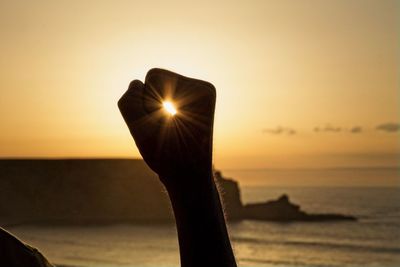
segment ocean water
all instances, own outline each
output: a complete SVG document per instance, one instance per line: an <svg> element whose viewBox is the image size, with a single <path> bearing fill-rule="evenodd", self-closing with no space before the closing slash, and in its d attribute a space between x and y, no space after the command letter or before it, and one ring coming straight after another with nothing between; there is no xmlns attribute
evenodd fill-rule
<svg viewBox="0 0 400 267"><path fill-rule="evenodd" d="M293 202L301 205L302 209L311 212L335 212L354 215L360 219L356 222L302 223L278 223L254 221L244 221L230 224L229 229L237 260L241 267L259 266L292 267L299 266L320 267L327 266L376 266L395 267L400 266L400 187L389 188L325 187L242 187L242 198L244 202L264 201L275 198L286 192ZM174 225L121 225L73 227L59 226L55 227L26 225L6 228L25 241L37 247L55 264L70 266L91 266L95 267L128 266L179 266L178 245Z"/></svg>

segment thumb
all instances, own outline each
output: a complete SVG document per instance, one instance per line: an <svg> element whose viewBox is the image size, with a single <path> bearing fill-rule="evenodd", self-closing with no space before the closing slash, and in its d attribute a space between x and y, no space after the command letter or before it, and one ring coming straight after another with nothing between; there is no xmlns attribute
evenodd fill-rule
<svg viewBox="0 0 400 267"><path fill-rule="evenodd" d="M142 98L143 100L144 84L139 80L133 80L130 84L127 91L121 97L118 102L118 106L121 113L125 121L128 125L138 119L144 116L145 112L143 108L143 103Z"/></svg>
<svg viewBox="0 0 400 267"><path fill-rule="evenodd" d="M140 143L148 139L153 137L158 132L161 125L160 120L162 117L162 111L156 111L150 112L145 109L144 104L144 98L145 86L142 82L138 80L133 80L130 84L128 89L123 95L118 102L118 106L123 117L129 129L131 134L134 138L138 146L140 146Z"/></svg>

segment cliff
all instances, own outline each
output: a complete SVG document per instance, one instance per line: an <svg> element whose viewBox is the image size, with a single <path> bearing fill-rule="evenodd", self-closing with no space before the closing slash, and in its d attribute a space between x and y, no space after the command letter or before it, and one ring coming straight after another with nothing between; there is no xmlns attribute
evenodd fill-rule
<svg viewBox="0 0 400 267"><path fill-rule="evenodd" d="M150 170L142 160L114 159L86 159L84 160L0 160L0 222L5 223L37 222L60 223L75 223L79 224L92 223L102 223L138 221L143 222L152 222L172 220L168 198L156 175Z"/></svg>
<svg viewBox="0 0 400 267"><path fill-rule="evenodd" d="M173 221L172 213L167 195L157 177L142 160L120 159L74 159L70 160L0 160L0 225L25 223L98 224L122 222L135 222L152 223ZM216 172L216 179L220 189L228 220L254 219L259 220L292 221L297 220L307 221L353 219L342 215L310 215L302 211L285 197L278 200L262 203L242 205L238 183L232 180L223 178L220 172Z"/></svg>

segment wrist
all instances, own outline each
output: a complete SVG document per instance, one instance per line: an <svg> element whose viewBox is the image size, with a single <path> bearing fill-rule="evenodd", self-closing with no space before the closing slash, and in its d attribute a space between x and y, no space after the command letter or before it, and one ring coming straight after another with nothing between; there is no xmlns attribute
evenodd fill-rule
<svg viewBox="0 0 400 267"><path fill-rule="evenodd" d="M212 176L206 177L200 177L203 179L192 179L192 176L185 176L183 181L181 183L166 187L177 222L177 224L184 223L185 225L202 224L204 227L206 223L210 223L215 225L224 224L224 218L222 210L222 206L216 184Z"/></svg>
<svg viewBox="0 0 400 267"><path fill-rule="evenodd" d="M214 182L213 174L211 164L209 166L205 166L201 167L196 166L175 168L175 170L163 174L159 174L159 178L162 182L168 192L175 193L182 191L183 192L195 192L199 191L210 190Z"/></svg>
<svg viewBox="0 0 400 267"><path fill-rule="evenodd" d="M223 210L218 191L210 171L207 176L202 176L196 177L187 173L179 179L180 183L175 183L166 187L172 204L177 226L181 257L182 266L219 266L223 267L228 266L236 266L227 231L225 221ZM196 172L195 175L198 175L203 172Z"/></svg>

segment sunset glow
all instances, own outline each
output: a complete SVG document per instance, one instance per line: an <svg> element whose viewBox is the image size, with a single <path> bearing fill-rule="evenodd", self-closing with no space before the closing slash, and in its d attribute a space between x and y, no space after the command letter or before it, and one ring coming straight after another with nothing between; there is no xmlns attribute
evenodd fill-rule
<svg viewBox="0 0 400 267"><path fill-rule="evenodd" d="M400 267L400 0L228 0L218 1L60 0L0 0L0 266L70 266L79 267L132 266L184 267L190 266L257 267L286 266L306 267L335 266Z"/></svg>
<svg viewBox="0 0 400 267"><path fill-rule="evenodd" d="M164 103L163 101L163 106L166 112L167 111L170 115L174 116L177 112L177 111L174 105L171 101L165 101Z"/></svg>
<svg viewBox="0 0 400 267"><path fill-rule="evenodd" d="M95 8L88 2L43 0L39 3L32 1L4 1L0 10L0 28L3 27L0 48L3 52L0 68L0 148L0 157L140 157L139 151L132 144L132 137L126 128L116 104L133 79L143 80L148 70L156 67L170 70L185 76L208 81L216 87L217 96L214 129L214 163L219 168L326 168L342 166L395 166L398 161L399 150L397 125L399 121L398 23L396 15L399 9L394 1L316 1L239 1L232 4L207 0L195 3L174 1L152 3L129 1L114 3L104 2ZM162 106L162 101L173 99L174 83L167 85L171 94L160 96L161 112L165 107L172 115L187 116L191 115L175 109L186 99L174 99L176 106Z"/></svg>

